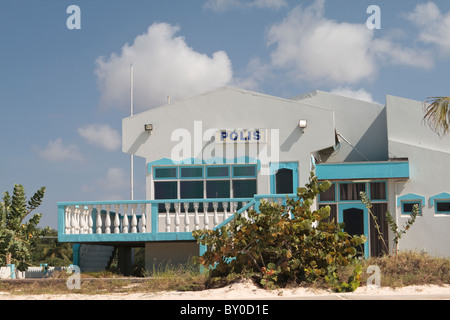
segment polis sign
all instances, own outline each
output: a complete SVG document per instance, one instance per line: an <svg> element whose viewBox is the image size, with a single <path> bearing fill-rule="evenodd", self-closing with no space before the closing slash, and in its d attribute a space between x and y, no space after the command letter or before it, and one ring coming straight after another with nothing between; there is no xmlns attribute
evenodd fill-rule
<svg viewBox="0 0 450 320"><path fill-rule="evenodd" d="M216 133L216 142L221 143L261 143L266 142L266 129L227 129L223 130L218 130Z"/></svg>

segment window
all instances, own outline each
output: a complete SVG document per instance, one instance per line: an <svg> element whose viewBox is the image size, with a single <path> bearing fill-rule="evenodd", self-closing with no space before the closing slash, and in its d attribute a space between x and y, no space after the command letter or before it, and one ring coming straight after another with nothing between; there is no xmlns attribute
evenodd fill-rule
<svg viewBox="0 0 450 320"><path fill-rule="evenodd" d="M370 185L370 199L373 200L387 200L386 193L386 183L384 182L371 182Z"/></svg>
<svg viewBox="0 0 450 320"><path fill-rule="evenodd" d="M336 201L335 190L336 185L337 184L333 183L330 188L326 191L320 194L319 199L320 202L334 202Z"/></svg>
<svg viewBox="0 0 450 320"><path fill-rule="evenodd" d="M401 208L401 214L404 215L409 215L413 212L412 210L414 205L417 204L419 207L419 211L418 215L422 215L422 207L425 202L425 197L416 194L410 193L401 196L397 198L397 206Z"/></svg>
<svg viewBox="0 0 450 320"><path fill-rule="evenodd" d="M170 179L177 178L177 167L159 167L154 169L154 179Z"/></svg>
<svg viewBox="0 0 450 320"><path fill-rule="evenodd" d="M419 201L403 201L402 204L402 214L411 214L413 213L413 209L414 205L418 205L419 209L419 215L421 212L421 202Z"/></svg>
<svg viewBox="0 0 450 320"><path fill-rule="evenodd" d="M237 165L233 166L233 177L256 177L256 166L252 165Z"/></svg>
<svg viewBox="0 0 450 320"><path fill-rule="evenodd" d="M450 194L445 192L440 194L430 197L430 204L435 207L435 214L439 214L450 215Z"/></svg>
<svg viewBox="0 0 450 320"><path fill-rule="evenodd" d="M233 180L233 197L236 198L246 198L253 197L256 193L256 179L251 179L253 180Z"/></svg>
<svg viewBox="0 0 450 320"><path fill-rule="evenodd" d="M341 183L340 186L340 200L343 201L351 201L360 200L360 192L362 191L366 192L366 184L364 183Z"/></svg>
<svg viewBox="0 0 450 320"><path fill-rule="evenodd" d="M206 167L206 174L207 178L228 178L230 175L230 170L229 172L230 167L228 166L209 166L211 167Z"/></svg>
<svg viewBox="0 0 450 320"><path fill-rule="evenodd" d="M446 201L436 201L436 213L441 213L450 214L450 201L448 200Z"/></svg>
<svg viewBox="0 0 450 320"><path fill-rule="evenodd" d="M197 199L234 198L252 198L257 192L257 169L256 165L242 164L236 165L194 165L155 167L153 168L154 194L154 199Z"/></svg>
<svg viewBox="0 0 450 320"><path fill-rule="evenodd" d="M230 181L228 180L207 180L206 183L206 197L209 198L230 198Z"/></svg>
<svg viewBox="0 0 450 320"><path fill-rule="evenodd" d="M203 167L181 167L180 170L180 174L181 178L203 178Z"/></svg>

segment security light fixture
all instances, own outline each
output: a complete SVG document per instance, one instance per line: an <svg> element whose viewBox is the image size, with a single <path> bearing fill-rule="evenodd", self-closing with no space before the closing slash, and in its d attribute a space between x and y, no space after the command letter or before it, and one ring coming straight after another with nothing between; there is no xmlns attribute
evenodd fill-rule
<svg viewBox="0 0 450 320"><path fill-rule="evenodd" d="M303 134L304 130L307 126L307 120L299 120L299 127L302 131Z"/></svg>
<svg viewBox="0 0 450 320"><path fill-rule="evenodd" d="M147 132L151 132L153 129L153 125L151 124L145 124L144 128L145 126L145 131Z"/></svg>

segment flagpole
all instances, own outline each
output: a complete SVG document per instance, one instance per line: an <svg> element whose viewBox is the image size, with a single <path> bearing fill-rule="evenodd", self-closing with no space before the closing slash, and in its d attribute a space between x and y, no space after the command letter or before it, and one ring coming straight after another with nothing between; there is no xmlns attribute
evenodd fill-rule
<svg viewBox="0 0 450 320"><path fill-rule="evenodd" d="M134 186L133 175L134 177L133 168L134 156L135 155L131 154L130 161L130 186L131 200L134 200L134 192L133 188ZM133 116L133 64L131 64L130 69L130 115Z"/></svg>

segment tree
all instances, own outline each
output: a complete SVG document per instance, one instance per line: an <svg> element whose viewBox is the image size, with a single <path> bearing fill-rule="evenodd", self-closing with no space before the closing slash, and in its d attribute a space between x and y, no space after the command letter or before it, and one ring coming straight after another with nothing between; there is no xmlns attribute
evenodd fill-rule
<svg viewBox="0 0 450 320"><path fill-rule="evenodd" d="M31 212L37 208L41 203L45 193L45 187L40 187L27 203L24 187L19 184L15 184L12 196L6 191L3 195L3 200L0 204L0 264L16 264L18 270L23 271L28 267L32 248L34 247L39 236L45 235L48 229L39 229L37 226L43 214L35 214L25 222L25 220Z"/></svg>
<svg viewBox="0 0 450 320"><path fill-rule="evenodd" d="M283 286L289 283L314 282L319 279L325 279L333 289L340 291L353 291L358 287L361 270L357 257L357 247L366 241L364 236L351 236L343 231L343 224L337 224L333 221L327 221L330 214L330 206L314 210L310 209L318 194L327 190L332 184L327 181L320 183L312 172L309 182L304 188L298 188L297 199L287 199L286 205L281 206L276 203L261 202L258 213L251 209L248 213L248 219L239 214L229 223L216 230L202 230L194 231L193 235L200 244L207 245L207 251L198 259L201 265L211 270L211 276L226 276L232 273L251 273L265 287ZM337 270L343 266L353 266L353 273L346 282L340 279Z"/></svg>
<svg viewBox="0 0 450 320"><path fill-rule="evenodd" d="M423 102L423 106L425 114L423 118L423 121L427 122L430 127L440 136L445 136L450 130L450 97L429 97Z"/></svg>

